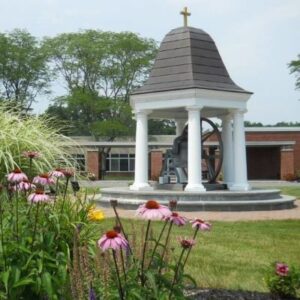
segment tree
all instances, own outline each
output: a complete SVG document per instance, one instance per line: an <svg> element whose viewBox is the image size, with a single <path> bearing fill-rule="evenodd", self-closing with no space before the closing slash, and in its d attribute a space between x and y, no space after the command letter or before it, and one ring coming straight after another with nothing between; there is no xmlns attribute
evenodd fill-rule
<svg viewBox="0 0 300 300"><path fill-rule="evenodd" d="M291 74L292 73L295 73L296 77L296 89L300 89L300 54L298 54L298 59L291 61L288 65L290 69Z"/></svg>
<svg viewBox="0 0 300 300"><path fill-rule="evenodd" d="M118 33L89 30L83 32L62 34L52 38L44 39L44 46L51 58L54 68L54 72L59 75L65 82L68 94L55 100L53 105L48 108L47 113L63 118L71 123L70 132L74 134L92 134L97 140L100 136L111 142L118 136L132 134L134 130L131 109L129 105L129 93L144 81L149 72L157 50L156 43L150 39L144 39L133 33L126 32Z"/></svg>
<svg viewBox="0 0 300 300"><path fill-rule="evenodd" d="M176 133L176 125L174 121L172 120L156 120L150 119L148 124L149 132L150 135L175 135Z"/></svg>
<svg viewBox="0 0 300 300"><path fill-rule="evenodd" d="M47 55L36 38L26 31L17 29L7 34L0 33L0 95L4 100L9 102L12 107L16 105L21 108L23 112L27 113L31 109L32 103L36 100L37 95L41 94L48 93L47 87L50 81L50 76L47 64Z"/></svg>
<svg viewBox="0 0 300 300"><path fill-rule="evenodd" d="M244 126L247 127L263 127L264 125L260 122L254 122L248 121L244 121Z"/></svg>
<svg viewBox="0 0 300 300"><path fill-rule="evenodd" d="M157 50L157 46L154 40L150 39L144 39L133 33L127 32L117 33L92 30L82 31L84 32L62 34L52 38L45 39L44 44L51 56L54 66L54 71L62 76L69 91L80 88L82 92L89 91L96 92L100 96L104 96L105 98L129 100L129 92L140 85L145 79L148 74Z"/></svg>

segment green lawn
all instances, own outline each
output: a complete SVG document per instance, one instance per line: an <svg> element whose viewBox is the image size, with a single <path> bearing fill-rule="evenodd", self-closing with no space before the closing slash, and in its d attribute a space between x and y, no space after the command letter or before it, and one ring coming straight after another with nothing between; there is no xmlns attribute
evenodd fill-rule
<svg viewBox="0 0 300 300"><path fill-rule="evenodd" d="M200 234L196 245L191 254L186 271L196 279L198 286L204 287L234 289L238 289L254 291L268 291L263 279L266 270L272 262L281 261L286 263L300 266L300 220L287 220L285 221L267 221L245 222L214 222L212 231ZM175 228L172 241L177 255L179 251L177 236L192 236L193 233L189 224L188 226L181 228ZM126 220L124 224L129 235L132 231L133 225L138 233L145 223L141 221ZM101 224L101 231L109 229L113 223L113 219L108 219ZM155 222L154 227L154 233L163 225L159 222Z"/></svg>
<svg viewBox="0 0 300 300"><path fill-rule="evenodd" d="M294 196L300 199L300 187L284 187L280 188L280 189L282 193L283 194L287 195Z"/></svg>

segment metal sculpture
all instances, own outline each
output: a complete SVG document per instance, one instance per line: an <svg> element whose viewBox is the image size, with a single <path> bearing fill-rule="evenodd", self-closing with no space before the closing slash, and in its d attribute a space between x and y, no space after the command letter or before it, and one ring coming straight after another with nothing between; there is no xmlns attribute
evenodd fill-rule
<svg viewBox="0 0 300 300"><path fill-rule="evenodd" d="M221 171L223 159L223 144L220 131L214 122L206 118L201 118L200 124L201 128L202 160L202 177L208 181L208 183L216 183L217 178ZM168 149L165 154L163 169L162 168L161 176L163 183L170 183L172 178L176 177L176 182L178 183L187 184L187 157L188 135L188 125L186 125L181 135L174 140L172 149ZM214 135L214 140L209 142L209 139Z"/></svg>

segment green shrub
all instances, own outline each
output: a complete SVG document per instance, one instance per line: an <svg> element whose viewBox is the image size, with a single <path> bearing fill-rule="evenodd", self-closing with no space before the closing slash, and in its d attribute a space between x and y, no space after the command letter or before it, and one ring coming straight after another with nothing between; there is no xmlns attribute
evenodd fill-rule
<svg viewBox="0 0 300 300"><path fill-rule="evenodd" d="M282 297L295 297L297 294L297 289L299 292L300 286L300 270L298 270L294 267L290 267L286 264L276 262L278 263L272 264L271 271L267 275L265 279L269 289L273 294L278 295Z"/></svg>
<svg viewBox="0 0 300 300"><path fill-rule="evenodd" d="M95 224L89 221L90 205L85 197L79 193L75 196L68 191L71 172L62 169L64 177L52 179L61 182L60 186L56 184L55 194L46 194L47 185L36 183L36 188L30 186L28 190L20 189L20 182L11 180L11 175L7 177L8 181L5 186L0 188L0 299L18 300L47 299L51 300L62 299L74 299L71 292L71 284L69 268L76 263L74 252L74 240L79 248L81 243L86 245L94 241L99 234L95 234ZM94 212L93 218L99 219L99 213Z"/></svg>

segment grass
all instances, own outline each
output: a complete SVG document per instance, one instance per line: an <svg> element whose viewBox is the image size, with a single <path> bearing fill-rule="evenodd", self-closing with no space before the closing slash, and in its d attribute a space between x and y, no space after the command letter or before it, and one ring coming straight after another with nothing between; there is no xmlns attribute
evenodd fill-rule
<svg viewBox="0 0 300 300"><path fill-rule="evenodd" d="M299 198L300 198L300 187L281 187L280 189L282 193L283 194L293 196Z"/></svg>
<svg viewBox="0 0 300 300"><path fill-rule="evenodd" d="M198 238L197 243L190 256L186 271L195 278L199 287L220 288L239 290L259 291L264 292L268 290L263 278L273 262L280 261L300 267L300 254L299 250L300 232L300 221L296 220L286 220L284 221L265 221L243 222L213 222L213 231L200 234ZM193 233L190 226L179 228L175 228L171 242L177 256L180 250L178 246L177 237L182 236L191 237ZM135 226L138 233L145 226L145 222L134 220L125 220L124 223L128 233L132 232L132 226ZM100 226L102 231L109 229L112 225L114 219L107 219ZM155 222L153 228L156 233L163 225L159 222Z"/></svg>

